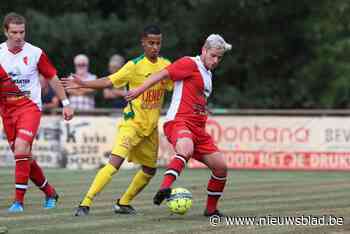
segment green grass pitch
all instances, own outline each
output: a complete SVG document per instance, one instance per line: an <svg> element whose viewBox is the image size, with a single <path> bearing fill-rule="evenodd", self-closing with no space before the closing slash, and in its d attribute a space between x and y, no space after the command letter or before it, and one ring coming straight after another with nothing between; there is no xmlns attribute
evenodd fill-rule
<svg viewBox="0 0 350 234"><path fill-rule="evenodd" d="M102 193L98 195L88 217L73 217L74 210L83 196L97 171L73 171L61 169L45 169L49 181L55 186L61 197L57 209L53 210L43 210L41 206L43 195L35 186L31 186L26 196L25 212L21 214L7 214L7 208L11 202L13 191L13 177L12 170L5 168L0 169L0 234L2 229L6 228L9 234L22 233L41 234L58 233L67 234L71 233L78 234L96 233L101 234L128 233L241 233L330 233L338 234L350 233L350 172L291 172L269 171L229 171L229 180L223 197L220 204L221 211L230 216L270 216L333 215L339 217L344 217L344 225L340 226L279 226L267 225L263 226L247 225L231 226L221 225L214 227L209 224L208 219L202 216L206 197L206 186L210 171L201 169L195 170L186 169L174 186L188 188L193 194L193 208L184 216L171 216L165 204L159 207L152 205L152 198L160 183L164 170L160 169L151 183L132 203L139 213L135 216L115 215L111 208L113 198L117 198L126 188L136 170L123 170L114 176L112 181Z"/></svg>

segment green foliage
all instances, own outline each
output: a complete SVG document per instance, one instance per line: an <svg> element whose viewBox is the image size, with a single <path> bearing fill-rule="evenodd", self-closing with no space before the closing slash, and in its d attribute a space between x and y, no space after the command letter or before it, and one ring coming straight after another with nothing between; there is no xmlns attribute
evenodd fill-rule
<svg viewBox="0 0 350 234"><path fill-rule="evenodd" d="M305 39L308 43L310 51L309 55L309 61L305 63L301 71L298 75L298 78L305 81L304 94L304 98L303 107L332 108L346 108L349 106L348 102L350 95L350 84L348 81L350 74L350 69L349 65L350 59L350 2L335 0L337 1L322 0L318 6L314 8L310 15L306 20L305 27ZM300 86L301 82L296 85Z"/></svg>
<svg viewBox="0 0 350 234"><path fill-rule="evenodd" d="M186 55L198 55L205 38L211 33L221 33L228 42L233 43L233 50L226 55L219 69L215 72L214 91L210 106L218 108L224 107L233 108L346 108L350 93L349 71L350 33L350 3L342 0L321 0L317 2L288 0L222 0L218 1L204 0L180 0L170 1L150 0L114 1L92 0L85 1L49 0L44 2L36 0L12 0L0 9L1 15L14 10L25 15L28 19L28 40L46 51L57 67L61 76L66 75L73 71L72 62L73 56L78 53L86 53L91 59L91 71L101 76L107 75L107 63L110 56L115 53L120 53L130 60L142 54L140 43L140 32L146 24L155 23L161 26L164 38L162 52L164 56L173 60Z"/></svg>

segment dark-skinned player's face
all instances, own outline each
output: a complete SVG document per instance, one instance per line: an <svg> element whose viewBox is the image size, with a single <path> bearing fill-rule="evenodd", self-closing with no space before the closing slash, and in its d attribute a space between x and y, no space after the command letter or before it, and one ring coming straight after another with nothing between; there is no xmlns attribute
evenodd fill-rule
<svg viewBox="0 0 350 234"><path fill-rule="evenodd" d="M142 40L142 44L144 51L146 57L152 60L156 60L159 55L161 47L162 39L162 35L160 34L147 34L147 36L143 37Z"/></svg>

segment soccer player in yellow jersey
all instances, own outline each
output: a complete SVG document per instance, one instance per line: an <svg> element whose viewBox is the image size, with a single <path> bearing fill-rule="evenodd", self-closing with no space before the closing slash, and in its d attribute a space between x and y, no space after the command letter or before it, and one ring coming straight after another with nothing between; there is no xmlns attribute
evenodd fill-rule
<svg viewBox="0 0 350 234"><path fill-rule="evenodd" d="M113 207L115 213L130 214L136 214L136 210L129 204L132 200L149 182L156 172L156 165L158 149L158 132L157 127L165 91L172 89L172 83L168 82L163 82L154 86L138 98L128 103L123 112L123 119L119 126L119 131L113 147L109 161L97 174L88 191L75 212L75 216L83 216L88 214L94 198L108 183L112 177L118 170L125 159L132 162L140 164L142 166L133 179L126 192L122 195L120 199L116 200ZM107 77L91 81L83 81L76 76L72 79L62 79L62 82L66 89L73 88L87 88L100 89L112 86L116 88L126 87L128 89L132 89L137 87L143 83L150 75L163 69L171 62L159 56L162 39L162 35L160 30L155 24L144 28L141 41L145 54L129 61L117 72ZM119 90L121 96L125 95L126 91Z"/></svg>

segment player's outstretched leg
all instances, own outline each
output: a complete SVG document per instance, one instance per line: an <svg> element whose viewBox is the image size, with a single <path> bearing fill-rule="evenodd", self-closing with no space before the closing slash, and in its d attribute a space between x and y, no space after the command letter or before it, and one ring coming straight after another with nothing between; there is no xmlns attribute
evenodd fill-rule
<svg viewBox="0 0 350 234"><path fill-rule="evenodd" d="M137 172L127 190L122 196L120 199L116 200L115 204L113 205L113 209L115 213L122 214L136 214L136 210L130 205L131 201L142 191L144 187L146 187L156 172L156 168L151 168L143 165L142 169Z"/></svg>
<svg viewBox="0 0 350 234"><path fill-rule="evenodd" d="M15 167L15 200L8 210L11 213L16 213L23 212L24 210L23 205L25 193L28 187L28 183L30 171L31 155L29 154L23 154L15 153L15 158L16 162Z"/></svg>
<svg viewBox="0 0 350 234"><path fill-rule="evenodd" d="M95 178L88 191L84 198L78 207L74 215L77 216L83 216L88 215L91 206L93 202L94 197L100 192L101 192L106 185L111 181L112 177L117 171L118 170L116 167L109 163L108 163L96 174Z"/></svg>
<svg viewBox="0 0 350 234"><path fill-rule="evenodd" d="M32 160L30 174L30 178L37 187L44 192L45 195L45 199L43 204L43 208L47 209L51 209L56 207L57 203L59 197L54 188L48 182L41 168L35 160Z"/></svg>
<svg viewBox="0 0 350 234"><path fill-rule="evenodd" d="M187 163L187 158L184 156L180 154L176 154L172 159L165 173L164 172L164 177L159 191L156 194L153 199L153 203L157 205L160 205L164 200L165 199L169 197L171 193L171 187L174 182L176 179L180 174L184 168Z"/></svg>
<svg viewBox="0 0 350 234"><path fill-rule="evenodd" d="M224 188L226 183L227 173L227 168L224 156L220 153L217 152L212 154L206 155L200 161L207 165L211 170L212 173L208 183L207 190L208 194L206 208L203 215L209 217L214 215L223 216L221 212L217 208L219 200L223 193Z"/></svg>

